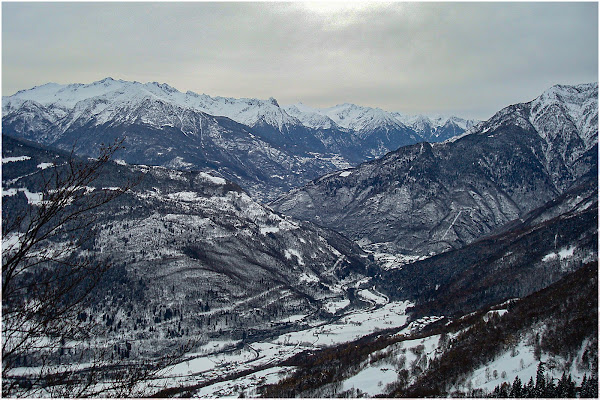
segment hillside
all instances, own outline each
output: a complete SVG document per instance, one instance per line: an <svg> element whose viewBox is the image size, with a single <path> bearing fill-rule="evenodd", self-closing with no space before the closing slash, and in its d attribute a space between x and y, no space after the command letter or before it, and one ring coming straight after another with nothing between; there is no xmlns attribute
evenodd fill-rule
<svg viewBox="0 0 600 400"><path fill-rule="evenodd" d="M3 133L68 150L74 147L79 154L93 156L101 144L124 138L125 148L117 155L128 163L163 166L169 168L190 170L209 169L240 185L258 200L268 200L326 173L380 156L403 145L428 140L435 141L462 133L471 122L454 117L453 121L464 121L458 125L448 122L452 127L439 135L431 135L433 123L425 115L420 118L427 123L408 126L403 124L395 113L352 105L354 109L362 110L360 114L345 117L347 122L355 118L354 124L315 123L313 114L329 120L325 111L281 107L275 99L260 99L213 97L190 92L182 93L167 84L131 82L107 78L93 83L61 85L52 83L21 91L11 96L3 97Z"/></svg>
<svg viewBox="0 0 600 400"><path fill-rule="evenodd" d="M585 178L597 176L597 117L597 83L577 86L555 86L531 102L506 107L489 120L477 125L461 136L441 143L422 143L403 147L377 160L362 164L355 168L328 174L286 194L270 204L278 211L334 229L370 248L386 253L422 256L459 248L548 202Z"/></svg>

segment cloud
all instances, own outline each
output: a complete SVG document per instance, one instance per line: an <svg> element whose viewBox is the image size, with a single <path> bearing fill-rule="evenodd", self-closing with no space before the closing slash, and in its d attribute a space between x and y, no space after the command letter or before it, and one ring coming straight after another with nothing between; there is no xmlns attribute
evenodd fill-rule
<svg viewBox="0 0 600 400"><path fill-rule="evenodd" d="M89 82L108 76L130 80L168 82L179 89L233 97L276 97L283 104L301 101L316 107L348 102L407 112L451 112L484 119L505 105L530 99L554 83L577 83L598 80L597 3L389 3L296 2L266 3L135 3L3 3L3 95L9 95L18 90L49 82Z"/></svg>

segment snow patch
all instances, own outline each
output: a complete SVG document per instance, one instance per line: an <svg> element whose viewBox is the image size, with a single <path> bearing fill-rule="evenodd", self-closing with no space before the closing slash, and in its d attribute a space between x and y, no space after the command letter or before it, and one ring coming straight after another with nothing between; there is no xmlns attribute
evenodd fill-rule
<svg viewBox="0 0 600 400"><path fill-rule="evenodd" d="M358 389L363 393L370 397L384 393L387 385L397 381L398 375L394 366L390 364L381 364L376 366L372 365L364 369L357 374L343 381L341 391L346 391L353 388Z"/></svg>
<svg viewBox="0 0 600 400"><path fill-rule="evenodd" d="M260 227L260 231L261 235L265 235L269 233L276 233L280 231L280 228L278 227Z"/></svg>
<svg viewBox="0 0 600 400"><path fill-rule="evenodd" d="M311 274L303 273L298 278L300 282L315 283L319 282L319 278L316 276Z"/></svg>
<svg viewBox="0 0 600 400"><path fill-rule="evenodd" d="M294 249L286 249L284 253L285 258L289 260L291 260L293 256L295 256L299 265L303 266L305 265L302 257L298 250Z"/></svg>
<svg viewBox="0 0 600 400"><path fill-rule="evenodd" d="M339 176L342 177L349 177L347 176L351 175L352 172L350 171L344 171L340 173Z"/></svg>
<svg viewBox="0 0 600 400"><path fill-rule="evenodd" d="M576 246L572 246L568 248L562 248L558 253L554 252L550 253L546 255L542 258L542 261L545 262L551 261L556 259L559 258L562 260L573 257Z"/></svg>
<svg viewBox="0 0 600 400"><path fill-rule="evenodd" d="M37 165L37 169L38 168L43 170L46 169L50 167L52 167L55 165L52 163L41 163Z"/></svg>
<svg viewBox="0 0 600 400"><path fill-rule="evenodd" d="M405 310L415 304L408 301L397 302L389 303L382 307L368 311L363 310L346 315L338 320L334 323L322 325L305 330L292 332L282 335L275 339L272 343L277 344L290 345L294 344L299 345L310 344L311 347L320 347L333 345L351 341L374 332L378 330L401 326L405 324L408 318Z"/></svg>
<svg viewBox="0 0 600 400"><path fill-rule="evenodd" d="M500 316L500 317L507 313L509 311L506 309L501 309L497 310L491 310L486 313L483 317L484 322L488 322L490 318L491 317L496 316Z"/></svg>
<svg viewBox="0 0 600 400"><path fill-rule="evenodd" d="M171 193L167 195L169 199L181 201L190 202L198 201L199 199L198 194L195 192L178 192L174 193Z"/></svg>
<svg viewBox="0 0 600 400"><path fill-rule="evenodd" d="M334 314L339 310L341 310L350 305L350 300L346 299L342 299L344 300L333 300L328 302L323 305L323 308L328 312L332 314Z"/></svg>
<svg viewBox="0 0 600 400"><path fill-rule="evenodd" d="M2 189L2 196L14 196L19 192L23 192L27 198L29 204L38 206L42 204L43 200L43 194L38 192L34 193L30 192L27 188L20 188L18 189L12 188L8 189Z"/></svg>
<svg viewBox="0 0 600 400"><path fill-rule="evenodd" d="M15 157L6 157L2 158L2 162L3 164L11 162L15 162L28 160L32 158L28 156L17 156Z"/></svg>
<svg viewBox="0 0 600 400"><path fill-rule="evenodd" d="M374 303L378 305L382 305L387 304L388 300L387 298L381 295L378 295L374 293L368 289L362 289L364 290L360 290L357 294L362 298L366 300Z"/></svg>
<svg viewBox="0 0 600 400"><path fill-rule="evenodd" d="M224 185L226 184L226 180L223 178L214 176L204 172L200 172L200 176L216 185Z"/></svg>
<svg viewBox="0 0 600 400"><path fill-rule="evenodd" d="M426 326L439 320L445 318L442 316L426 316L411 322L407 327L400 332L400 334L411 334L417 332L421 330Z"/></svg>
<svg viewBox="0 0 600 400"><path fill-rule="evenodd" d="M558 254L561 260L564 259L573 257L574 253L574 250L577 248L574 246L572 246L567 249L561 249Z"/></svg>

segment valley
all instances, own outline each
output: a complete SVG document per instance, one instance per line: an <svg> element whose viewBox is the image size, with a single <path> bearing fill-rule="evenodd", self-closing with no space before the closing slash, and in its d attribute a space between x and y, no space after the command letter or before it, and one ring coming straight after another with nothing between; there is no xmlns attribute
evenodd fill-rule
<svg viewBox="0 0 600 400"><path fill-rule="evenodd" d="M3 365L3 395L102 397L240 397L485 396L520 379L525 384L544 365L549 383L568 373L583 394L584 377L597 380L598 136L597 84L552 87L530 102L507 106L487 121L407 115L348 104L318 110L301 104L281 107L275 99L234 99L180 92L166 84L130 82L108 78L91 84L44 85L3 98L2 172L3 258L16 266L15 277L3 274L13 285L3 299L3 346L15 346ZM77 277L65 296L47 304L47 287ZM55 310L65 313L63 318L44 323L44 330L24 332ZM78 264L90 265L81 277L69 271ZM106 154L99 144L122 140ZM88 375L89 385L68 385Z"/></svg>

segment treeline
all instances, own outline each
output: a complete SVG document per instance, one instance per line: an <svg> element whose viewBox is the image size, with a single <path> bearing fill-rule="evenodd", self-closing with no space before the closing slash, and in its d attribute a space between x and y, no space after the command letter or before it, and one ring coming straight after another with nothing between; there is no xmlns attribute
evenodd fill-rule
<svg viewBox="0 0 600 400"><path fill-rule="evenodd" d="M499 355L514 348L531 327L537 324L546 326L544 332L538 333L534 346L534 352L539 361L542 352L565 357L576 354L586 339L591 339L586 349L588 354L583 357L586 365L581 366L597 373L598 302L597 295L598 287L597 276L598 270L597 261L588 264L549 287L533 294L508 306L508 313L502 316L490 316L487 321L480 320L460 334L449 343L449 348L441 357L431 360L427 371L423 374L410 386L398 388L391 395L401 397L416 397L445 396L450 387L463 384L473 370L492 361ZM448 330L457 330L466 322L458 320L448 326Z"/></svg>
<svg viewBox="0 0 600 400"><path fill-rule="evenodd" d="M293 374L275 384L265 386L260 394L264 397L317 397L340 396L339 383L359 372L367 362L373 362L375 357L394 357L382 350L391 345L409 339L453 332L462 332L452 339L445 335L444 352L439 356L429 359L421 371L404 371L406 376L399 374L398 381L389 387L387 397L437 397L450 395L455 396L485 397L491 394L478 390L466 392L449 393L449 388L464 385L474 369L491 362L499 355L516 347L522 339L532 334L532 326L544 325L546 330L538 333L534 344L536 357L540 359L542 354L549 354L563 357L571 360L585 342L584 356L577 360L579 369L589 370L593 373L578 387L568 374L558 382L551 380L541 380L525 384L519 381L502 383L491 395L495 397L559 397L575 394L581 397L594 397L597 380L597 338L598 334L597 297L597 263L593 262L567 276L555 284L528 297L507 305L509 312L501 316L484 309L447 324L446 318L430 325L417 335L401 338L390 331L374 334L353 342L318 351L305 351L286 361L284 365L298 367ZM540 374L543 378L543 363Z"/></svg>
<svg viewBox="0 0 600 400"><path fill-rule="evenodd" d="M527 384L523 384L518 375L516 376L512 384L505 382L496 386L493 392L484 397L491 398L594 398L598 398L598 378L593 376L589 378L585 374L580 385L577 387L570 374L563 373L562 377L555 383L552 377L548 382L544 372L545 370L544 363L540 362L537 370L535 384L532 376ZM480 397L481 392L473 391L470 397Z"/></svg>

